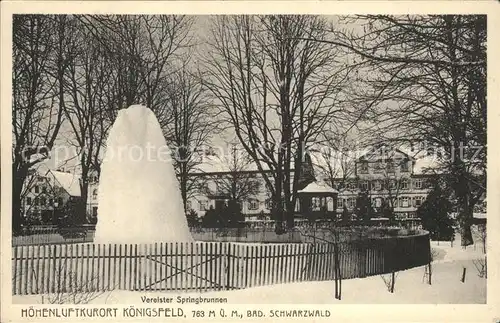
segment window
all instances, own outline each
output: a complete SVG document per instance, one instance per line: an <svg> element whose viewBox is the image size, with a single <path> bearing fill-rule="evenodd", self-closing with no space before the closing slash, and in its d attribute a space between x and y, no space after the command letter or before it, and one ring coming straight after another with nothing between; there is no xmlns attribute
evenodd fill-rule
<svg viewBox="0 0 500 323"><path fill-rule="evenodd" d="M414 188L417 189L422 189L422 180L420 179L415 179L413 185L414 183Z"/></svg>
<svg viewBox="0 0 500 323"><path fill-rule="evenodd" d="M269 197L268 199L266 199L265 203L265 207L267 210L271 210L272 208L272 201Z"/></svg>
<svg viewBox="0 0 500 323"><path fill-rule="evenodd" d="M31 197L27 197L26 203L27 205L31 205L32 200Z"/></svg>
<svg viewBox="0 0 500 323"><path fill-rule="evenodd" d="M251 210L258 210L259 206L259 201L257 200L253 199L248 201L248 209Z"/></svg>
<svg viewBox="0 0 500 323"><path fill-rule="evenodd" d="M361 162L360 165L360 173L363 174L367 174L369 173L368 168L368 163L366 162Z"/></svg>
<svg viewBox="0 0 500 323"><path fill-rule="evenodd" d="M410 207L409 206L409 198L407 197L402 197L401 200L400 206L404 208Z"/></svg>
<svg viewBox="0 0 500 323"><path fill-rule="evenodd" d="M374 206L378 208L381 207L382 203L382 199L380 198L375 198L375 201Z"/></svg>
<svg viewBox="0 0 500 323"><path fill-rule="evenodd" d="M63 202L63 198L61 197L59 197L57 201L58 201L58 205L61 206L62 206Z"/></svg>
<svg viewBox="0 0 500 323"><path fill-rule="evenodd" d="M38 177L37 180L39 182L43 182L44 180L44 178L42 177Z"/></svg>
<svg viewBox="0 0 500 323"><path fill-rule="evenodd" d="M200 201L199 202L199 210L202 211L206 211L208 208L208 201L204 200Z"/></svg>
<svg viewBox="0 0 500 323"><path fill-rule="evenodd" d="M409 171L409 167L408 162L409 161L405 160L403 162L402 160L401 167L401 172L407 172Z"/></svg>
<svg viewBox="0 0 500 323"><path fill-rule="evenodd" d="M188 210L192 209L192 203L189 199L186 203L186 207Z"/></svg>
<svg viewBox="0 0 500 323"><path fill-rule="evenodd" d="M388 173L392 173L396 172L394 170L394 166L393 162L387 162L386 169Z"/></svg>
<svg viewBox="0 0 500 323"><path fill-rule="evenodd" d="M374 173L382 173L383 169L382 165L380 164L382 163L374 163Z"/></svg>
<svg viewBox="0 0 500 323"><path fill-rule="evenodd" d="M46 198L45 197L41 197L40 200L40 206L45 206L46 204Z"/></svg>
<svg viewBox="0 0 500 323"><path fill-rule="evenodd" d="M415 200L415 205L416 207L420 207L422 203L423 198L421 197L416 197Z"/></svg>
<svg viewBox="0 0 500 323"><path fill-rule="evenodd" d="M380 181L374 181L372 185L375 191L376 190L380 190L382 189Z"/></svg>
<svg viewBox="0 0 500 323"><path fill-rule="evenodd" d="M39 186L37 185L36 184L34 188L35 192L35 193L39 193Z"/></svg>
<svg viewBox="0 0 500 323"><path fill-rule="evenodd" d="M93 207L92 210L92 215L93 217L97 217L97 213L98 207Z"/></svg>
<svg viewBox="0 0 500 323"><path fill-rule="evenodd" d="M396 182L394 180L390 180L389 183L389 189L395 189L396 187Z"/></svg>
<svg viewBox="0 0 500 323"><path fill-rule="evenodd" d="M404 179L401 182L401 189L405 189L405 190L409 188L409 184L408 180Z"/></svg>
<svg viewBox="0 0 500 323"><path fill-rule="evenodd" d="M47 187L46 186L42 186L42 193L46 193L47 191Z"/></svg>
<svg viewBox="0 0 500 323"><path fill-rule="evenodd" d="M368 182L366 181L364 181L360 183L360 189L364 191L367 191L368 189Z"/></svg>
<svg viewBox="0 0 500 323"><path fill-rule="evenodd" d="M324 204L321 198L317 197L313 197L312 200L312 204L313 210L321 210L322 207L327 205L325 204Z"/></svg>
<svg viewBox="0 0 500 323"><path fill-rule="evenodd" d="M48 203L49 206L53 206L53 199L51 198L49 198Z"/></svg>
<svg viewBox="0 0 500 323"><path fill-rule="evenodd" d="M354 209L356 203L356 199L354 198L348 198L347 200L348 208L350 209Z"/></svg>
<svg viewBox="0 0 500 323"><path fill-rule="evenodd" d="M39 202L39 201L38 197L35 197L34 202L34 206L38 206Z"/></svg>
<svg viewBox="0 0 500 323"><path fill-rule="evenodd" d="M343 208L344 204L343 202L345 201L341 198L338 198L337 201L337 207L339 208Z"/></svg>
<svg viewBox="0 0 500 323"><path fill-rule="evenodd" d="M93 197L93 199L97 199L98 195L98 190L96 189L94 189L92 193Z"/></svg>

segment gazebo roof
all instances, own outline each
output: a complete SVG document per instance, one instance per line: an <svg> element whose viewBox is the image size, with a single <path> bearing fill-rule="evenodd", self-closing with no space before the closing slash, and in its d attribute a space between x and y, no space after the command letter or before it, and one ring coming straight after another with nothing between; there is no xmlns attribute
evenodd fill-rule
<svg viewBox="0 0 500 323"><path fill-rule="evenodd" d="M323 183L315 182L313 182L309 184L303 189L298 191L299 194L321 195L329 195L329 196L333 195L338 194L337 190Z"/></svg>

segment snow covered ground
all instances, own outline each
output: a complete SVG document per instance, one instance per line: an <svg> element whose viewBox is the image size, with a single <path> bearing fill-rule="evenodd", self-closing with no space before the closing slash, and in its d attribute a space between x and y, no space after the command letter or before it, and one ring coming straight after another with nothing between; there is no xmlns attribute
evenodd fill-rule
<svg viewBox="0 0 500 323"><path fill-rule="evenodd" d="M334 295L334 281L329 281L283 284L259 287L233 291L212 292L202 293L206 297L227 297L228 303L239 304L328 304L336 303L343 304L391 304L395 303L412 304L422 303L427 304L486 304L486 287L487 279L478 277L478 272L473 261L477 259L485 259L479 246L464 249L460 246L459 241L455 241L452 248L450 242L430 242L435 255L433 267L432 285L428 285L424 280L425 267L419 267L397 273L394 293L389 293L381 276L346 280L342 281L342 300L335 300ZM142 304L141 296L167 296L176 297L181 294L166 292L150 292L150 293L116 290L99 295L94 299L89 304ZM13 303L31 304L48 303L48 296L34 295L26 296L13 296ZM460 282L464 266L466 270L465 283ZM191 296L196 297L200 293L182 293L183 297Z"/></svg>

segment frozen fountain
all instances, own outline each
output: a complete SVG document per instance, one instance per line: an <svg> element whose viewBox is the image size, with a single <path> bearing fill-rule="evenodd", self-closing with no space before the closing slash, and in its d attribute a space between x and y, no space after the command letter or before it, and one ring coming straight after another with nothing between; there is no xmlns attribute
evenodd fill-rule
<svg viewBox="0 0 500 323"><path fill-rule="evenodd" d="M160 126L154 113L148 108L138 105L134 105L126 109L120 110L116 120L111 129L107 140L105 157L101 167L98 198L99 214L95 235L94 244L148 244L160 242L193 242L186 219L179 187L168 148Z"/></svg>

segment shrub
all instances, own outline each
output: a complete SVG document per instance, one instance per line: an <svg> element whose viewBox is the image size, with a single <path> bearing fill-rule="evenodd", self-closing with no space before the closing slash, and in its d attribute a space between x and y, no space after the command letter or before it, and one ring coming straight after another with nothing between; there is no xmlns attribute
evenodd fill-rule
<svg viewBox="0 0 500 323"><path fill-rule="evenodd" d="M430 238L434 240L449 241L453 240L454 234L453 222L449 215L451 213L452 207L446 195L439 184L435 184L424 203L417 209L417 215L421 220L423 229L429 231Z"/></svg>
<svg viewBox="0 0 500 323"><path fill-rule="evenodd" d="M367 192L364 191L359 193L357 198L356 199L356 203L355 212L358 217L359 221L360 220L365 224L369 224L371 218L374 213L374 211L371 204L371 200Z"/></svg>
<svg viewBox="0 0 500 323"><path fill-rule="evenodd" d="M344 205L341 218L341 221L343 225L347 225L351 220L351 216L348 210L346 205Z"/></svg>
<svg viewBox="0 0 500 323"><path fill-rule="evenodd" d="M186 217L188 224L189 227L197 227L199 224L197 212L193 209L189 209L186 213Z"/></svg>
<svg viewBox="0 0 500 323"><path fill-rule="evenodd" d="M218 215L216 211L213 207L214 206L210 206L209 210L207 210L202 220L202 223L203 227L208 228L214 228L219 227L219 222Z"/></svg>

